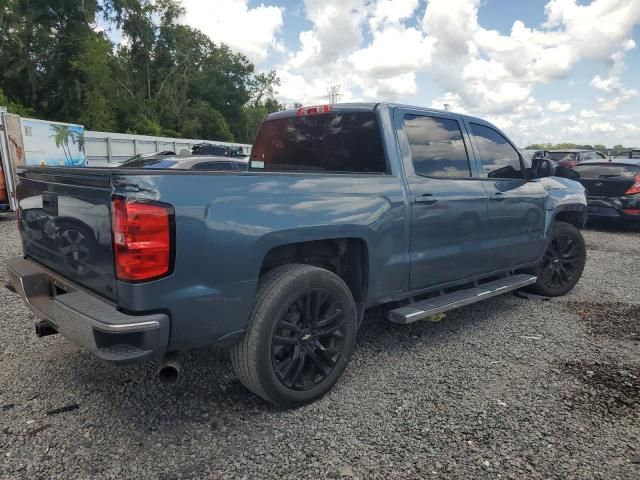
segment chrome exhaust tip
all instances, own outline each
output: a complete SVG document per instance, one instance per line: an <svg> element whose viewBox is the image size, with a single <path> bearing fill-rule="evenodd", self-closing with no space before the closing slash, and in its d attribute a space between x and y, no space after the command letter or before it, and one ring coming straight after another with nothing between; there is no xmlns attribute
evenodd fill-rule
<svg viewBox="0 0 640 480"><path fill-rule="evenodd" d="M158 379L160 383L167 384L173 384L179 381L181 377L181 361L180 354L176 352L168 354L164 357L158 370Z"/></svg>

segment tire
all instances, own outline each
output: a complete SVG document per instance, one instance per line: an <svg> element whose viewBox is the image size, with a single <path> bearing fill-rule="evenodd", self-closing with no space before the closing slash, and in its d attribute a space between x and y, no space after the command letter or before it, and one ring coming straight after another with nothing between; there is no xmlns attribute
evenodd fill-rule
<svg viewBox="0 0 640 480"><path fill-rule="evenodd" d="M538 277L537 282L526 289L540 295L552 297L565 295L576 285L582 274L586 260L586 246L580 231L573 225L562 222L556 222L553 232L543 256L536 268L530 272Z"/></svg>
<svg viewBox="0 0 640 480"><path fill-rule="evenodd" d="M344 370L354 349L357 330L357 314L355 302L349 289L340 277L327 270L309 265L291 264L278 267L267 273L259 283L255 301L247 327L240 341L231 348L232 365L241 382L251 391L271 403L291 407L302 405L318 399L331 389Z"/></svg>

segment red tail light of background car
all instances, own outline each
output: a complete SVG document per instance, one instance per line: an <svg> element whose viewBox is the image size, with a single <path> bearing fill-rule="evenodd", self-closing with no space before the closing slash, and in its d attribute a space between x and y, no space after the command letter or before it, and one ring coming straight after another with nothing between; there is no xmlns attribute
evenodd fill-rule
<svg viewBox="0 0 640 480"><path fill-rule="evenodd" d="M635 181L633 185L625 192L625 195L629 195L638 194L640 193L640 174L635 175Z"/></svg>

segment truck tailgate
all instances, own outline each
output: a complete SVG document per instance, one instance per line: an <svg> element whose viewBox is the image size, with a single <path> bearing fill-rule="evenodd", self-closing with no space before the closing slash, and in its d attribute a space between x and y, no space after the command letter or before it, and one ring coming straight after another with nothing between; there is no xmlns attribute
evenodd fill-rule
<svg viewBox="0 0 640 480"><path fill-rule="evenodd" d="M54 169L27 168L19 172L18 196L19 218L25 256L30 258L62 276L109 299L116 300L116 280L114 271L110 208L112 191L109 172L83 169L58 171Z"/></svg>

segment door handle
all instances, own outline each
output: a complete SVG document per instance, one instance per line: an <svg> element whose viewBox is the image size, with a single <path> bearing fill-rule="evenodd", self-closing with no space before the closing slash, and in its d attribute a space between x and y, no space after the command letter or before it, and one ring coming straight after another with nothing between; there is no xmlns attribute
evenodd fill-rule
<svg viewBox="0 0 640 480"><path fill-rule="evenodd" d="M419 196L415 197L415 201L416 203L420 203L430 205L437 203L438 200L431 195L433 194L426 193Z"/></svg>
<svg viewBox="0 0 640 480"><path fill-rule="evenodd" d="M499 192L496 193L490 196L490 199L496 201L500 202L505 200L506 197L501 193Z"/></svg>

